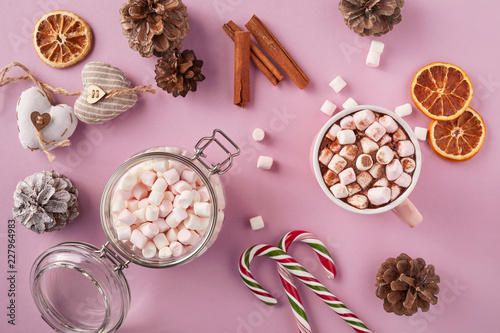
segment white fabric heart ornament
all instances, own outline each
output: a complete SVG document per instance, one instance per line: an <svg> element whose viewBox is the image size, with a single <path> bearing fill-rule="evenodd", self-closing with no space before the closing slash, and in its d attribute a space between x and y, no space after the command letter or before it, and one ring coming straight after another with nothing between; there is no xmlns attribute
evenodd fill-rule
<svg viewBox="0 0 500 333"><path fill-rule="evenodd" d="M104 123L118 116L134 106L137 101L137 95L133 92L125 92L118 95L110 97L111 95L106 96L107 93L114 91L130 89L131 84L121 70L105 62L91 62L86 64L82 70L82 79L84 90L78 98L74 106L75 114L80 121L90 124L99 124ZM97 98L93 98L96 92Z"/></svg>
<svg viewBox="0 0 500 333"><path fill-rule="evenodd" d="M40 88L33 87L24 91L18 101L16 109L16 116L20 142L25 149L34 150L43 150L36 133L38 129L47 151L57 147L57 144L67 140L74 132L77 126L78 121L73 111L72 107L64 104L52 105L46 95Z"/></svg>

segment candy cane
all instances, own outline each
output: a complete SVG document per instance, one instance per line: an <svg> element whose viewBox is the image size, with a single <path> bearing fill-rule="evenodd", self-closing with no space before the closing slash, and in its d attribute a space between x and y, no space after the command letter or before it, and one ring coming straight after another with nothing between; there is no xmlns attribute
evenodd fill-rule
<svg viewBox="0 0 500 333"><path fill-rule="evenodd" d="M280 241L278 247L288 253L288 249L291 244L298 241L306 243L311 246L316 253L325 271L328 278L334 278L336 275L336 267L325 245L314 235L305 231L291 231L284 236ZM311 333L312 331L302 302L292 276L282 265L278 263L278 270L281 280L286 292L300 333Z"/></svg>
<svg viewBox="0 0 500 333"><path fill-rule="evenodd" d="M250 263L253 258L257 256L267 256L279 263L290 273L296 277L302 282L321 299L348 324L358 333L362 333L371 332L359 318L351 311L334 295L303 267L284 251L274 246L261 244L253 246L246 250L240 258L239 267L240 275L247 287L251 290L254 295L267 305L274 305L278 301L256 281L249 269Z"/></svg>

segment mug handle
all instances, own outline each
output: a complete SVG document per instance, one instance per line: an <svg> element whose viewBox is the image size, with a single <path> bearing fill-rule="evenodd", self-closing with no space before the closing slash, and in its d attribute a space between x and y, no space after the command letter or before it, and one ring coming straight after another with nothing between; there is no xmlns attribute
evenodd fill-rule
<svg viewBox="0 0 500 333"><path fill-rule="evenodd" d="M393 213L403 222L412 228L418 225L423 221L423 217L416 207L412 203L408 198L399 205L392 209Z"/></svg>

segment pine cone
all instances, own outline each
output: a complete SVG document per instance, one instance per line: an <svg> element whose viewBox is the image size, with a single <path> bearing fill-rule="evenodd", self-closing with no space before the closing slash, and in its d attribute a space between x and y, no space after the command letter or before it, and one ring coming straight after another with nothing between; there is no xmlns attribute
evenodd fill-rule
<svg viewBox="0 0 500 333"><path fill-rule="evenodd" d="M38 234L58 230L74 220L79 214L77 196L78 198L78 191L67 177L54 171L43 171L34 174L19 182L14 193L14 202L13 215L16 221L17 221Z"/></svg>
<svg viewBox="0 0 500 333"><path fill-rule="evenodd" d="M339 4L339 8L344 18L345 22L349 28L361 36L380 36L385 34L392 30L394 25L400 23L402 19L401 10L404 4L404 0L341 0Z"/></svg>
<svg viewBox="0 0 500 333"><path fill-rule="evenodd" d="M384 308L386 312L393 312L397 315L403 315L410 316L417 312L419 307L424 312L429 310L431 304L436 304L438 300L436 296L439 292L439 287L440 277L434 273L434 266L430 265L426 266L425 262L422 258L412 259L406 254L402 253L396 259L388 258L381 266L376 277L377 281L376 285L377 287L376 296L384 300Z"/></svg>
<svg viewBox="0 0 500 333"><path fill-rule="evenodd" d="M181 53L177 50L175 50L169 54L165 54L162 59L159 59L156 65L155 70L156 75L155 78L159 87L176 97L180 95L184 98L189 91L195 92L197 89L197 83L202 81L206 78L201 72L201 68L203 64L203 60L198 60L192 50L185 50Z"/></svg>
<svg viewBox="0 0 500 333"><path fill-rule="evenodd" d="M123 34L129 38L129 46L140 53L142 57L161 56L166 52L181 47L184 39L189 31L187 9L181 0L128 0L120 9L122 29Z"/></svg>

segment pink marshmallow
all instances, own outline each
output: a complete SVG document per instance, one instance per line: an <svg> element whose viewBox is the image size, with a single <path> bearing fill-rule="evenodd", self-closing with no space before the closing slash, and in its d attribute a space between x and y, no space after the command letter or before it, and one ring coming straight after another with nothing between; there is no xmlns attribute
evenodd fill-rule
<svg viewBox="0 0 500 333"><path fill-rule="evenodd" d="M390 163L386 165L386 174L387 178L389 181L393 181L397 179L403 172L403 169L401 164L399 160L397 159L393 159Z"/></svg>
<svg viewBox="0 0 500 333"><path fill-rule="evenodd" d="M178 223L179 221L179 223L188 217L188 215L185 209L179 206L177 207L175 207L172 211L173 216Z"/></svg>
<svg viewBox="0 0 500 333"><path fill-rule="evenodd" d="M132 191L134 197L138 200L140 200L146 198L148 194L148 191L145 185L138 183L139 184L135 185Z"/></svg>
<svg viewBox="0 0 500 333"><path fill-rule="evenodd" d="M145 199L140 200L138 204L138 209L147 208L149 205L149 199L147 198L143 198Z"/></svg>
<svg viewBox="0 0 500 333"><path fill-rule="evenodd" d="M179 180L179 181L172 185L172 192L175 194L179 194L183 192L184 191L190 191L192 190L192 186L187 182L183 180Z"/></svg>
<svg viewBox="0 0 500 333"><path fill-rule="evenodd" d="M171 212L173 208L173 203L168 200L164 199L159 206L159 211L160 209L159 216L160 217L164 218Z"/></svg>
<svg viewBox="0 0 500 333"><path fill-rule="evenodd" d="M173 168L169 170L164 172L163 175L163 176L169 186L175 183L180 180L180 178L179 174L175 168Z"/></svg>
<svg viewBox="0 0 500 333"><path fill-rule="evenodd" d="M415 149L413 144L411 141L407 140L402 140L404 141L398 141L397 144L397 150L396 148L397 154L401 157L406 157L414 154L415 153Z"/></svg>
<svg viewBox="0 0 500 333"><path fill-rule="evenodd" d="M356 175L353 168L352 167L347 169L346 169L341 172L338 174L340 181L341 184L343 185L347 185L352 183L356 181Z"/></svg>
<svg viewBox="0 0 500 333"><path fill-rule="evenodd" d="M369 201L374 205L378 205L376 206L382 205L390 201L391 197L391 189L387 187L377 187L369 189L367 194Z"/></svg>
<svg viewBox="0 0 500 333"><path fill-rule="evenodd" d="M120 189L119 189L115 191L114 198L119 200L123 200L124 201L132 199L133 197L132 191L127 191Z"/></svg>
<svg viewBox="0 0 500 333"><path fill-rule="evenodd" d="M210 199L210 195L206 186L202 186L198 188L197 191L200 195L200 201L203 202L208 202Z"/></svg>
<svg viewBox="0 0 500 333"><path fill-rule="evenodd" d="M375 115L373 111L367 109L356 112L353 117L355 123L358 130L363 131L375 121Z"/></svg>
<svg viewBox="0 0 500 333"><path fill-rule="evenodd" d="M142 234L142 232L137 229L136 229L134 230L133 230L130 238L130 242L138 248L142 250L148 241L148 238Z"/></svg>
<svg viewBox="0 0 500 333"><path fill-rule="evenodd" d="M170 248L172 252L172 256L180 256L184 251L184 247L180 242L174 241L170 243L169 248Z"/></svg>
<svg viewBox="0 0 500 333"><path fill-rule="evenodd" d="M155 236L159 233L159 228L153 223L145 222L140 225L138 229L143 235L149 238L151 238Z"/></svg>
<svg viewBox="0 0 500 333"><path fill-rule="evenodd" d="M181 179L191 184L196 183L197 179L199 178L197 174L192 170L187 169L182 172Z"/></svg>
<svg viewBox="0 0 500 333"><path fill-rule="evenodd" d="M118 216L118 221L123 224L125 225L129 225L129 226L135 223L137 218L134 214L127 209L124 209Z"/></svg>
<svg viewBox="0 0 500 333"><path fill-rule="evenodd" d="M412 177L406 173L403 172L395 181L395 185L396 184L402 187L406 188L411 185Z"/></svg>
<svg viewBox="0 0 500 333"><path fill-rule="evenodd" d="M167 240L171 243L175 241L177 241L178 230L174 228L170 228L166 233Z"/></svg>
<svg viewBox="0 0 500 333"><path fill-rule="evenodd" d="M387 133L393 133L398 129L398 125L396 121L391 117L389 115L385 115L381 117L380 117L378 121L385 129Z"/></svg>
<svg viewBox="0 0 500 333"><path fill-rule="evenodd" d="M160 233L163 233L169 230L170 228L163 218L160 218L152 222L154 224L158 227Z"/></svg>
<svg viewBox="0 0 500 333"><path fill-rule="evenodd" d="M182 163L177 161L171 161L170 164L171 164L170 166L176 170L179 175L184 171L185 167L186 166Z"/></svg>
<svg viewBox="0 0 500 333"><path fill-rule="evenodd" d="M142 183L150 187L153 186L153 185L157 178L157 173L152 171L145 171L142 175Z"/></svg>
<svg viewBox="0 0 500 333"><path fill-rule="evenodd" d="M376 142L380 140L386 132L385 128L379 123L375 121L368 127L365 131L366 136L370 138L374 141Z"/></svg>
<svg viewBox="0 0 500 333"><path fill-rule="evenodd" d="M188 229L180 230L177 236L178 237L178 241L185 245L194 245L198 243L200 239L200 236L195 232Z"/></svg>
<svg viewBox="0 0 500 333"><path fill-rule="evenodd" d="M160 178L158 178L154 183L151 189L160 192L165 192L168 186L168 185L165 180L166 179Z"/></svg>
<svg viewBox="0 0 500 333"><path fill-rule="evenodd" d="M139 208L138 205L139 201L137 200L129 200L127 201L126 202L126 207L129 211L133 212Z"/></svg>
<svg viewBox="0 0 500 333"><path fill-rule="evenodd" d="M353 116L348 115L350 116L346 116L340 120L340 127L343 129L354 130L356 129L356 125Z"/></svg>
<svg viewBox="0 0 500 333"><path fill-rule="evenodd" d="M176 228L180 223L180 221L177 221L173 213L170 213L165 219L165 221L171 229L172 228Z"/></svg>
<svg viewBox="0 0 500 333"><path fill-rule="evenodd" d="M207 228L209 223L209 218L201 218L193 214L190 214L188 218L184 221L184 225L188 228L194 230L203 230Z"/></svg>

